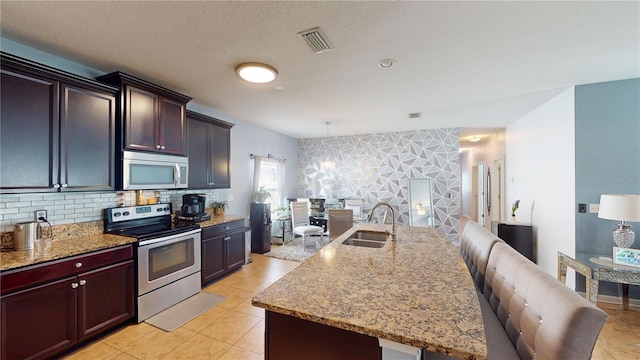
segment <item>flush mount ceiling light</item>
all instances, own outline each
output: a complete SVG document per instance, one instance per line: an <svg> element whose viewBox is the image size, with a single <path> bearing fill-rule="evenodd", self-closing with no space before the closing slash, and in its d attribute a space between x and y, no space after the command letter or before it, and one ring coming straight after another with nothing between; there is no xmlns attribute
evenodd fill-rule
<svg viewBox="0 0 640 360"><path fill-rule="evenodd" d="M248 63L243 63L236 66L236 75L242 79L249 82L259 84L268 83L272 81L277 77L278 73L276 69L271 66L262 63L252 62L246 62Z"/></svg>
<svg viewBox="0 0 640 360"><path fill-rule="evenodd" d="M477 142L481 140L481 137L477 136L473 136L469 138L468 137L468 141L473 142Z"/></svg>

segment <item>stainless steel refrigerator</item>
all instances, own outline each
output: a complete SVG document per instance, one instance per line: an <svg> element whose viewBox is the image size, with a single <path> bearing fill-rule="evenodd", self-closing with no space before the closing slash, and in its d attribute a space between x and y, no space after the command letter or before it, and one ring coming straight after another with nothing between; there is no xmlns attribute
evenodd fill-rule
<svg viewBox="0 0 640 360"><path fill-rule="evenodd" d="M270 204L260 203L251 203L250 212L251 234L251 252L263 254L270 251L271 245L271 217Z"/></svg>

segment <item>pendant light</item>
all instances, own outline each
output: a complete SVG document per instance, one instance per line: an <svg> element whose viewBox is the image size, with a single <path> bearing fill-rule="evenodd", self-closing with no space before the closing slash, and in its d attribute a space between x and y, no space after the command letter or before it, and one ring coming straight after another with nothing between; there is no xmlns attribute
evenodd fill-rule
<svg viewBox="0 0 640 360"><path fill-rule="evenodd" d="M321 161L321 169L324 171L334 170L336 166L335 162L333 161L328 157L326 157L325 160ZM325 122L327 127L327 139L329 136L329 126L330 122Z"/></svg>

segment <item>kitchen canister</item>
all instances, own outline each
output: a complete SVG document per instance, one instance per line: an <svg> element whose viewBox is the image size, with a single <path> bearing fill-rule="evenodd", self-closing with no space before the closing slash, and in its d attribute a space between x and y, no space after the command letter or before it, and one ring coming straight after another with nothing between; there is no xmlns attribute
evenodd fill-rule
<svg viewBox="0 0 640 360"><path fill-rule="evenodd" d="M33 249L35 241L42 237L42 230L40 224L36 222L26 222L22 223L18 223L14 225L14 250L29 250Z"/></svg>

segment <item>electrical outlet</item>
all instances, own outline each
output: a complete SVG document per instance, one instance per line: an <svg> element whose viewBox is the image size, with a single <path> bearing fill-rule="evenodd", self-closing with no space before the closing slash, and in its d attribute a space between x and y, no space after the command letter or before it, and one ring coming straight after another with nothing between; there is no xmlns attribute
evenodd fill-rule
<svg viewBox="0 0 640 360"><path fill-rule="evenodd" d="M37 222L41 222L44 221L39 218L47 219L47 210L36 210L35 213L35 221Z"/></svg>

